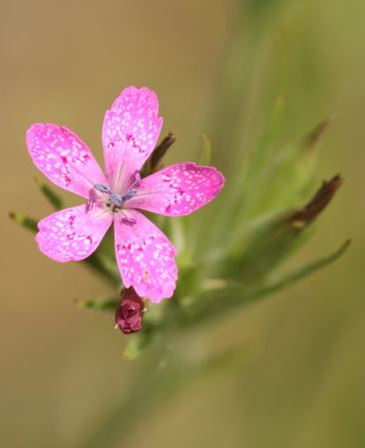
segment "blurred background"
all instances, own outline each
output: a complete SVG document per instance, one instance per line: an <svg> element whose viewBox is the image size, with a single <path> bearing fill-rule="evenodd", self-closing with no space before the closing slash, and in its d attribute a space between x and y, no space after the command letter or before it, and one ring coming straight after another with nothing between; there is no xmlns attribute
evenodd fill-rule
<svg viewBox="0 0 365 448"><path fill-rule="evenodd" d="M177 447L324 448L365 447L365 366L364 247L365 202L363 198L365 128L362 122L365 105L365 4L363 0L304 0L184 0L178 1L156 0L0 1L1 68L0 75L0 131L2 140L1 187L2 206L1 376L0 435L2 447L101 447L152 448ZM133 362L121 358L127 337L113 330L113 315L88 312L75 308L74 299L108 296L112 291L97 277L78 264L57 265L39 253L32 235L10 221L8 211L19 211L40 218L52 211L35 186L32 178L38 174L26 152L23 133L33 122L46 121L64 125L75 131L101 157L100 137L103 114L123 87L131 84L153 88L159 95L161 115L166 119L164 131L173 130L179 139L169 154L169 162L195 159L203 131L213 139L215 163L229 176L233 166L252 150L278 95L285 96L285 119L279 135L282 142L297 138L324 118L337 115L322 145L317 183L341 171L345 180L344 186L319 221L315 236L290 263L299 263L330 251L349 237L354 241L348 253L338 263L285 291L186 336L183 347L191 358L204 351L217 352L242 346L242 358L234 368L199 377L159 404L140 401L132 423L117 413L125 397L135 392L130 387L137 370L145 372L146 382L155 372L152 353ZM78 200L62 192L69 205Z"/></svg>

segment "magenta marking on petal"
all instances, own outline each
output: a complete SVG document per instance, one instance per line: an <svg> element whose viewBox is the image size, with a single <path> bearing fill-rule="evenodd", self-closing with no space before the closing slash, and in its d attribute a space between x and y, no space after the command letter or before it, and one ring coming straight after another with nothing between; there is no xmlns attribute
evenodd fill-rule
<svg viewBox="0 0 365 448"><path fill-rule="evenodd" d="M128 202L128 207L133 208L142 209L168 216L183 216L191 213L213 200L219 193L224 185L224 176L215 167L199 166L194 163L189 162L170 166L143 179L138 190L138 194Z"/></svg>
<svg viewBox="0 0 365 448"><path fill-rule="evenodd" d="M88 197L89 191L94 183L105 183L105 177L87 145L83 142L71 131L66 128L53 124L42 124L38 123L33 125L27 132L26 139L29 153L34 163L42 173L48 177L55 184L65 189L84 197Z"/></svg>
<svg viewBox="0 0 365 448"><path fill-rule="evenodd" d="M126 224L132 226L136 224L136 220L133 218L128 218L124 217L121 219L121 223Z"/></svg>
<svg viewBox="0 0 365 448"><path fill-rule="evenodd" d="M139 296L148 298L154 302L159 302L163 299L171 297L176 287L177 273L177 268L175 260L176 250L172 244L164 234L149 220L137 211L131 210L127 210L128 218L136 220L133 226L127 224L116 215L114 220L115 230L115 245L117 262L125 287L133 286Z"/></svg>

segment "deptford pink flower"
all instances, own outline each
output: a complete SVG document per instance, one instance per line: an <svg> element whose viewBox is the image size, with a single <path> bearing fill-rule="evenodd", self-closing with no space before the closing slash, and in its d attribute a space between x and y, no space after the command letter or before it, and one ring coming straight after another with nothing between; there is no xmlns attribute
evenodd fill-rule
<svg viewBox="0 0 365 448"><path fill-rule="evenodd" d="M86 199L86 204L62 210L52 214L39 222L36 238L39 248L46 256L60 263L85 259L95 251L110 226L114 223L116 260L125 288L133 287L140 297L146 297L157 303L173 295L177 281L176 249L164 234L139 211L145 210L166 216L181 216L188 215L206 204L216 197L224 185L224 176L213 167L199 166L191 162L172 165L142 179L139 173L144 163L154 149L164 121L158 115L158 102L156 94L147 88L138 89L132 86L123 90L105 115L102 132L102 141L104 150L105 174L100 168L88 146L69 129L53 124L35 124L27 131L26 140L29 153L34 163L53 183Z"/></svg>
<svg viewBox="0 0 365 448"><path fill-rule="evenodd" d="M121 302L116 309L115 318L116 327L120 329L123 333L128 334L138 332L142 329L142 324L144 305L142 299L138 296L132 287L130 288L124 288L122 294Z"/></svg>

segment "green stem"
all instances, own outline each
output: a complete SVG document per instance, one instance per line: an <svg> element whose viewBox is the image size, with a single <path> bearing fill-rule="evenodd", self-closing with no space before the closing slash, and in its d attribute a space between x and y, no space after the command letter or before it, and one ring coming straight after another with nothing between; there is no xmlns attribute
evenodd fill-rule
<svg viewBox="0 0 365 448"><path fill-rule="evenodd" d="M350 245L350 240L348 240L335 251L326 256L315 261L288 274L281 279L273 283L256 288L247 290L240 284L214 291L208 291L203 293L197 297L191 310L186 309L187 315L183 325L194 326L212 318L220 318L228 312L241 306L246 305L254 301L272 294L290 285L327 266L336 260L344 254Z"/></svg>
<svg viewBox="0 0 365 448"><path fill-rule="evenodd" d="M219 355L187 366L180 363L164 361L168 364L162 370L160 361L153 370L149 365L140 370L140 374L130 388L130 393L125 400L115 407L96 430L92 432L85 442L79 448L102 448L109 445L119 433L123 439L124 443L133 432L134 426L143 423L144 417L152 412L156 405L160 406L166 403L188 385L206 376L237 366L238 361L242 361L242 349L236 349ZM148 366L149 374L145 374Z"/></svg>
<svg viewBox="0 0 365 448"><path fill-rule="evenodd" d="M42 180L36 177L34 179L36 184L39 189L55 210L60 210L64 207L62 199Z"/></svg>
<svg viewBox="0 0 365 448"><path fill-rule="evenodd" d="M114 269L114 266L110 260L108 256L102 256L100 253L96 252L82 262L83 264L90 268L102 276L115 286L121 286L121 281L119 273Z"/></svg>

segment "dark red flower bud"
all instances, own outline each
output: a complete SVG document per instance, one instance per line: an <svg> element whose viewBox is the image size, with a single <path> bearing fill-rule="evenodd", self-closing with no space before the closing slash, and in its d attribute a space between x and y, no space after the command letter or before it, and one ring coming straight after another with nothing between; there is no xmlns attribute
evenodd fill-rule
<svg viewBox="0 0 365 448"><path fill-rule="evenodd" d="M142 326L143 314L144 310L144 306L141 296L140 298L132 287L128 288L124 288L122 292L121 302L116 309L115 319L116 325L123 333L128 334L138 332L141 330Z"/></svg>

